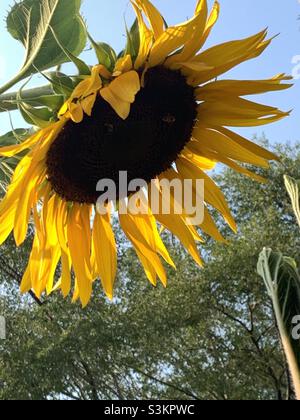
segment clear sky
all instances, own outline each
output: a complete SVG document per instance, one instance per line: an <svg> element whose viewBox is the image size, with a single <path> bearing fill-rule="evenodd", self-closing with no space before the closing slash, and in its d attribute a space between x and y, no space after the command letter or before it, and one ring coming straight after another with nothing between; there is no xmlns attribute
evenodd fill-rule
<svg viewBox="0 0 300 420"><path fill-rule="evenodd" d="M300 65L296 67L300 62L300 0L220 0L221 8L221 16L207 44L209 46L226 41L246 37L268 27L270 36L279 34L267 51L260 58L244 64L227 74L224 78L252 79L267 78L282 72L299 74L299 80L295 80L295 86L288 91L263 95L256 98L261 102L277 106L285 110L294 109L291 117L272 125L261 128L242 129L236 130L250 137L264 132L272 142L300 140ZM129 24L132 20L133 16L128 0L85 0L82 9L90 30L96 40L110 43L117 51L121 50L125 42L124 27L124 17ZM21 46L7 34L5 27L4 20L7 11L14 0L0 0L0 85L16 73L21 64L23 51ZM153 0L154 4L162 11L169 25L181 22L192 15L196 0ZM11 129L8 123L8 116L0 114L0 135ZM15 127L24 125L18 116L13 117ZM93 56L89 53L85 53L84 57L88 60L89 64L93 64ZM210 0L211 6L214 1Z"/></svg>

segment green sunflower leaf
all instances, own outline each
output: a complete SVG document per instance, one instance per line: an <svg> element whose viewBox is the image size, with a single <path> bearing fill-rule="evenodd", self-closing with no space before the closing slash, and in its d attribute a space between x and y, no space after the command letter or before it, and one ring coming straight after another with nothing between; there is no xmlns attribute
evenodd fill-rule
<svg viewBox="0 0 300 420"><path fill-rule="evenodd" d="M25 99L23 95L21 100L13 99L10 100L5 102L4 106L7 106L6 110L17 110L19 105L23 103L24 104L30 105L34 107L45 107L54 112L58 111L64 103L65 97L62 95L51 94L53 95L36 96L29 99Z"/></svg>
<svg viewBox="0 0 300 420"><path fill-rule="evenodd" d="M18 74L15 77L0 88L0 94L5 92L20 81L33 74L61 64L70 60L62 50L56 41L52 33L51 28L52 27L61 44L74 56L78 56L85 47L87 38L80 14L81 0L23 0L13 6L7 18L7 29L12 36L23 44L26 50L24 63Z"/></svg>
<svg viewBox="0 0 300 420"><path fill-rule="evenodd" d="M269 295L272 301L277 322L284 349L288 360L295 387L296 393L300 395L300 340L295 337L294 332L295 325L294 321L300 314L300 277L296 262L292 259L284 256L280 253L274 252L270 249L264 249L259 257L258 268L258 272L264 281Z"/></svg>
<svg viewBox="0 0 300 420"><path fill-rule="evenodd" d="M292 204L295 215L296 215L297 221L300 227L300 181L294 179L286 175L284 178L286 188L288 192L291 199Z"/></svg>
<svg viewBox="0 0 300 420"><path fill-rule="evenodd" d="M84 61L72 54L72 52L70 51L61 43L52 27L50 27L52 33L57 43L65 54L69 61L73 62L74 64L77 68L79 75L87 75L87 76L91 75L91 71L90 68Z"/></svg>
<svg viewBox="0 0 300 420"><path fill-rule="evenodd" d="M22 91L22 101L27 102L35 106L47 106L52 109L52 103L58 101L51 85L45 85L45 86L29 89ZM0 112L13 111L18 109L18 101L17 99L19 92L13 92L11 93L4 94L0 96ZM58 96L63 97L62 94ZM52 100L52 95L54 97Z"/></svg>
<svg viewBox="0 0 300 420"><path fill-rule="evenodd" d="M28 124L33 125L40 128L44 128L48 126L49 124L53 119L53 112L52 112L47 108L36 108L24 103L21 100L18 106L21 114L24 119Z"/></svg>
<svg viewBox="0 0 300 420"><path fill-rule="evenodd" d="M28 136L32 134L32 129L27 129L23 128L25 129L16 129L5 134L1 136L0 137L0 147L3 147L13 145L21 142L25 140Z"/></svg>

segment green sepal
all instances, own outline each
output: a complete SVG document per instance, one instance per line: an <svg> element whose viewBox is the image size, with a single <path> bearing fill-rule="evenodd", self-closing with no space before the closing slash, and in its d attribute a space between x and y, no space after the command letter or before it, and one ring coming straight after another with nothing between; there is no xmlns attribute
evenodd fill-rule
<svg viewBox="0 0 300 420"><path fill-rule="evenodd" d="M134 61L138 55L140 46L140 41L139 26L138 21L136 18L130 30L128 28L126 24L127 43L126 47L123 53L126 57L126 55L130 55Z"/></svg>
<svg viewBox="0 0 300 420"><path fill-rule="evenodd" d="M98 60L98 63L102 65L107 68L108 71L112 72L115 66L117 60L117 56L116 53L112 47L106 43L101 42L99 43L95 41L89 33L88 32L88 37L95 52Z"/></svg>

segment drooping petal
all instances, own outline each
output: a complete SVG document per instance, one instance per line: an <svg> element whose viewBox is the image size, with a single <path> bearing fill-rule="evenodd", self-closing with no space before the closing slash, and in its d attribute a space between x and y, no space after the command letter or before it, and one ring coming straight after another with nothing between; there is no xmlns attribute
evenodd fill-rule
<svg viewBox="0 0 300 420"><path fill-rule="evenodd" d="M209 36L219 17L220 11L220 5L218 1L216 0L215 0L212 11L211 12L206 25L205 30L200 43L199 44L199 50L202 48Z"/></svg>
<svg viewBox="0 0 300 420"><path fill-rule="evenodd" d="M195 86L213 79L226 72L243 62L256 57L260 55L267 47L272 40L266 41L265 40L267 34L266 29L256 35L242 40L232 41L215 46L201 53L191 60L192 63L202 63L214 69L210 70L198 72L191 70L190 72L188 81L191 85Z"/></svg>
<svg viewBox="0 0 300 420"><path fill-rule="evenodd" d="M121 57L116 63L113 75L115 77L119 76L124 73L126 73L133 69L133 65L131 56L128 53L125 57Z"/></svg>
<svg viewBox="0 0 300 420"><path fill-rule="evenodd" d="M244 148L261 157L267 160L279 160L278 156L253 142L248 140L234 132L226 128L222 127L210 127L217 130L225 135Z"/></svg>
<svg viewBox="0 0 300 420"><path fill-rule="evenodd" d="M134 71L131 71L120 76L114 80L106 87L101 90L100 93L104 100L108 102L120 117L125 120L128 116L130 112L130 105L134 102L136 94L141 90L140 81L138 73Z"/></svg>
<svg viewBox="0 0 300 420"><path fill-rule="evenodd" d="M132 3L135 3L144 13L148 19L152 29L153 33L155 39L157 39L163 34L165 26L164 19L154 5L148 0L133 0Z"/></svg>
<svg viewBox="0 0 300 420"><path fill-rule="evenodd" d="M152 208L153 214L155 218L160 224L166 228L176 236L194 259L198 265L202 266L203 264L201 259L196 245L195 240L199 240L199 236L195 237L192 227L188 225L184 214L176 214L175 207L175 201L174 197L171 192L170 201L170 210L167 214L163 208L163 195L158 185L156 192L153 190L155 188L154 183L149 191L149 195L151 206L154 206L156 208ZM170 170L162 174L161 175L160 179L168 179ZM159 199L159 203L156 203L153 197L153 193Z"/></svg>
<svg viewBox="0 0 300 420"><path fill-rule="evenodd" d="M203 179L205 184L205 201L211 205L221 213L225 220L235 233L237 231L237 227L235 222L229 209L225 198L223 194L210 177L206 174L199 168L190 162L183 158L179 158L176 162L176 165L179 173L183 178L188 179Z"/></svg>
<svg viewBox="0 0 300 420"><path fill-rule="evenodd" d="M168 58L166 62L166 66L171 68L172 64L177 63L188 61L189 59L193 58L200 49L202 45L202 39L206 27L208 12L207 0L199 0L196 7L195 16L199 15L199 19L197 19L197 23L194 31L189 39L185 43L183 48L181 52L172 56L172 57Z"/></svg>
<svg viewBox="0 0 300 420"><path fill-rule="evenodd" d="M202 224L199 227L208 235L217 241L225 243L226 241L223 237L208 210L206 206L204 209L204 216Z"/></svg>
<svg viewBox="0 0 300 420"><path fill-rule="evenodd" d="M191 161L197 164L201 169L206 170L211 170L215 168L217 161L215 160L209 159L206 155L205 157L204 153L202 157L199 153L196 156L195 154L190 146L194 142L190 141L187 147L182 151L181 156L185 157L186 159Z"/></svg>
<svg viewBox="0 0 300 420"><path fill-rule="evenodd" d="M92 279L90 263L90 254L91 250L90 245L90 237L88 238L86 233L87 229L87 220L89 220L89 206L81 205L75 203L69 212L67 226L68 242L73 266L78 284L79 295L83 307L87 305L91 297L92 291Z"/></svg>
<svg viewBox="0 0 300 420"><path fill-rule="evenodd" d="M70 103L69 108L69 115L73 122L78 123L82 122L82 121L84 117L84 113L80 102L76 102L78 103Z"/></svg>
<svg viewBox="0 0 300 420"><path fill-rule="evenodd" d="M68 249L68 253L62 250L61 259L62 271L61 280L60 278L61 284L61 290L64 297L66 297L70 294L72 280L71 275L71 269L72 265L71 256Z"/></svg>
<svg viewBox="0 0 300 420"><path fill-rule="evenodd" d="M188 146L190 150L191 150L201 155L206 156L206 151L212 151L216 152L220 155L231 159L261 167L265 168L269 168L269 161L263 158L243 147L239 144L235 142L230 138L218 131L199 127L195 127L193 134L193 137L199 141L195 142L190 142Z"/></svg>
<svg viewBox="0 0 300 420"><path fill-rule="evenodd" d="M29 169L32 162L32 157L28 156L25 156L18 165L14 173L12 181L8 188L7 194L3 199L0 204L0 244L4 243L13 229L17 209L19 201L19 198L22 193L23 178L22 177L24 173L27 174Z"/></svg>
<svg viewBox="0 0 300 420"><path fill-rule="evenodd" d="M203 15L200 13L195 15L192 19L182 24L167 28L164 32L155 42L151 50L149 58L149 67L154 67L158 65L163 64L167 58L171 53L176 52L179 48L184 47L185 44L191 40L197 30L199 25L203 27Z"/></svg>
<svg viewBox="0 0 300 420"><path fill-rule="evenodd" d="M92 252L95 256L96 271L102 282L103 287L109 299L112 299L117 268L117 250L115 238L111 223L109 214L103 215L96 213L94 221L92 240Z"/></svg>
<svg viewBox="0 0 300 420"><path fill-rule="evenodd" d="M274 107L266 106L240 98L235 98L227 97L221 102L205 102L199 105L198 110L198 121L199 125L215 125L226 126L245 127L262 126L279 120L290 115L290 112L284 112Z"/></svg>
<svg viewBox="0 0 300 420"><path fill-rule="evenodd" d="M42 183L45 178L46 171L45 167L42 163L38 163L38 164L30 168L28 173L23 179L22 190L23 192L19 199L18 205L16 211L14 226L14 235L17 246L19 246L23 243L26 238L29 220L34 199L37 187Z"/></svg>
<svg viewBox="0 0 300 420"><path fill-rule="evenodd" d="M81 101L81 105L83 112L89 116L91 116L94 105L96 101L97 95L96 93L92 93Z"/></svg>
<svg viewBox="0 0 300 420"><path fill-rule="evenodd" d="M291 78L283 74L280 74L271 79L261 80L220 80L209 83L196 89L196 99L200 101L218 101L224 99L224 95L236 97L256 94L260 94L271 91L285 90L291 87L291 84L282 84L281 81L291 80Z"/></svg>
<svg viewBox="0 0 300 420"><path fill-rule="evenodd" d="M128 212L127 214L119 214L120 224L124 232L127 237L131 242L136 250L138 255L142 255L144 257L141 261L142 265L145 258L148 262L147 266L144 270L148 271L148 265L152 266L152 267L156 272L158 276L165 286L167 282L166 274L162 264L158 256L153 232L149 226L148 219L147 215L142 214L136 215L132 215Z"/></svg>
<svg viewBox="0 0 300 420"><path fill-rule="evenodd" d="M141 68L146 62L148 58L151 48L153 41L153 35L152 31L148 28L144 21L142 14L140 10L134 2L132 1L132 5L134 9L138 20L139 28L140 44L138 56L135 61L134 68L137 70Z"/></svg>
<svg viewBox="0 0 300 420"><path fill-rule="evenodd" d="M22 143L5 147L0 148L0 156L7 157L11 157L17 155L25 150L30 149L37 144L41 142L41 143L48 140L50 135L54 139L57 135L58 132L62 129L66 122L65 120L61 120L45 128L40 130L36 133L31 136L26 140Z"/></svg>

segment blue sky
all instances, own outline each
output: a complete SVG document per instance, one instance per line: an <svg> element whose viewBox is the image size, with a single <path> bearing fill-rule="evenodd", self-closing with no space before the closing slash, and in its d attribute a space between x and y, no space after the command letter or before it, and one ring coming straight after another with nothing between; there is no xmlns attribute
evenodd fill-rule
<svg viewBox="0 0 300 420"><path fill-rule="evenodd" d="M256 98L260 102L278 106L284 110L294 109L292 116L275 124L260 128L242 129L236 130L251 138L255 133L260 134L264 133L273 142L280 142L300 140L300 71L293 62L300 63L300 22L298 18L300 14L300 0L220 0L221 8L221 16L207 44L209 46L226 41L246 37L268 27L270 36L280 34L273 42L271 46L260 58L244 64L227 74L224 78L253 79L267 78L281 72L299 74L299 80L295 80L295 86L288 91L263 95ZM125 42L124 29L124 17L129 24L134 18L128 0L85 0L82 9L84 15L88 23L90 31L96 40L108 42L117 50L121 50ZM5 28L4 19L8 9L15 0L0 0L0 21L1 25L0 34L0 85L16 73L22 62L23 48L8 35ZM196 0L153 0L154 4L162 11L169 24L179 23L192 15ZM7 115L0 114L0 134L4 134L10 127ZM12 117L16 127L25 125L17 114ZM91 65L94 61L93 54L85 53L85 57ZM43 79L36 82L43 84ZM208 2L212 5L212 0Z"/></svg>

